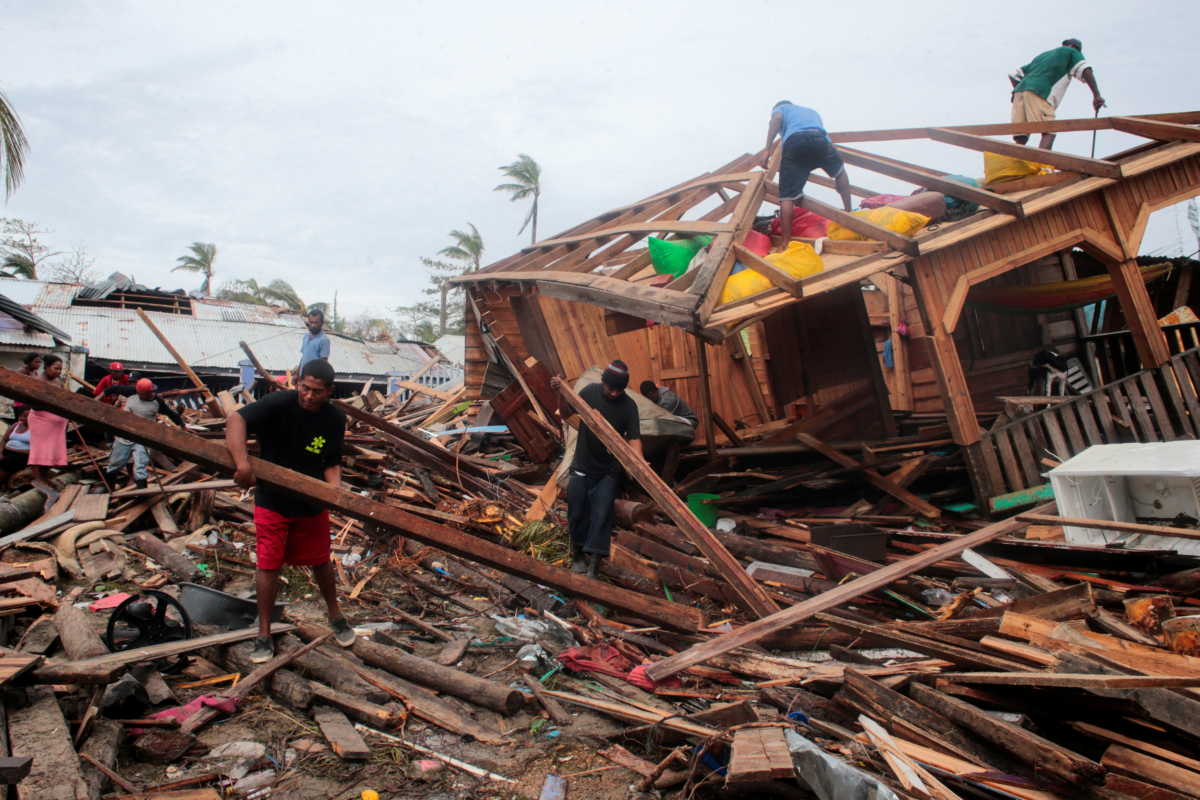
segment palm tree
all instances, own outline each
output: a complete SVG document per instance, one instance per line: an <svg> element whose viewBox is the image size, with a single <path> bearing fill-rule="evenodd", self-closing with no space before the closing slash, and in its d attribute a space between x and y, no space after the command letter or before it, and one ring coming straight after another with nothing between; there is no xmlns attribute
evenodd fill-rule
<svg viewBox="0 0 1200 800"><path fill-rule="evenodd" d="M540 167L536 161L526 154L519 154L518 159L510 164L498 167L506 177L511 178L514 182L501 184L495 187L495 191L504 191L510 193L510 201L517 201L532 197L530 209L518 233L522 233L527 226L531 226L531 244L537 241L538 210L540 194Z"/></svg>
<svg viewBox="0 0 1200 800"><path fill-rule="evenodd" d="M3 264L0 268L0 277L17 277L36 280L37 276L35 263L25 255L14 253L10 253L5 256Z"/></svg>
<svg viewBox="0 0 1200 800"><path fill-rule="evenodd" d="M485 248L482 238L477 229L472 223L467 223L470 233L459 230L452 230L449 234L456 244L441 249L438 254L457 260L470 263L471 267L466 272L473 272L478 271L481 265L481 259Z"/></svg>
<svg viewBox="0 0 1200 800"><path fill-rule="evenodd" d="M0 171L4 176L6 199L16 189L23 177L24 157L29 145L19 119L3 94L0 92Z"/></svg>
<svg viewBox="0 0 1200 800"><path fill-rule="evenodd" d="M238 280L224 283L216 295L218 299L244 303L261 305L266 303L263 293L264 287L260 286L254 279Z"/></svg>
<svg viewBox="0 0 1200 800"><path fill-rule="evenodd" d="M212 243L194 242L190 246L191 254L177 258L178 265L172 269L172 272L181 270L204 273L205 278L200 290L202 295L210 295L213 266L217 251L216 245Z"/></svg>
<svg viewBox="0 0 1200 800"><path fill-rule="evenodd" d="M287 282L281 279L276 279L266 286L261 288L261 297L268 302L284 306L295 313L303 314L307 307L294 288Z"/></svg>

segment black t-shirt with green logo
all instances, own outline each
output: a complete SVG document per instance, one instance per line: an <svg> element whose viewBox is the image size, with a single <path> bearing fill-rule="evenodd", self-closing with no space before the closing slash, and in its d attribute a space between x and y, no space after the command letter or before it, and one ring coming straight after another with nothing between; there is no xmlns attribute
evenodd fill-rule
<svg viewBox="0 0 1200 800"><path fill-rule="evenodd" d="M316 412L305 411L299 404L297 390L284 390L274 392L238 411L246 422L248 433L257 438L261 457L268 461L318 479L323 479L325 469L340 463L347 417L342 410L328 403ZM255 504L288 517L312 516L323 510L324 506L291 492L261 482L256 484Z"/></svg>

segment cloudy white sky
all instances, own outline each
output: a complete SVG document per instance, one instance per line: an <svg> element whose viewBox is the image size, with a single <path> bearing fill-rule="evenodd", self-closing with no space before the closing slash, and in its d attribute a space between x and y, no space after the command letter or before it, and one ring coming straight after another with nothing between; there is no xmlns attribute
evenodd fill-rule
<svg viewBox="0 0 1200 800"><path fill-rule="evenodd" d="M1200 110L1196 33L1200 25L1200 2L1172 2L863 2L818 4L788 0L570 3L476 2L90 2L0 0L1 87L21 116L31 143L26 180L0 214L32 220L53 231L50 242L60 248L87 247L103 275L117 269L153 286L197 288L196 275L168 271L192 240L218 244L217 285L230 278L288 279L310 303L338 296L343 313L378 313L417 300L427 279L418 259L448 244L447 232L473 221L485 237L488 262L510 254L525 241L516 235L525 210L491 188L501 180L496 167L527 151L544 170L542 233L548 234L761 148L770 106L783 97L820 109L830 130L996 122L1009 117L1007 72L1068 36L1080 37L1113 114ZM979 156L938 145L899 144L867 148L967 175L981 172ZM1153 220L1143 251L1190 254L1197 246L1181 213L1167 210ZM1089 91L1079 84L1069 91L1059 117L1090 116ZM1108 130L1098 134L1097 154L1113 153L1133 140ZM1091 134L1061 136L1056 149L1087 154ZM896 187L851 169L851 179L885 190Z"/></svg>

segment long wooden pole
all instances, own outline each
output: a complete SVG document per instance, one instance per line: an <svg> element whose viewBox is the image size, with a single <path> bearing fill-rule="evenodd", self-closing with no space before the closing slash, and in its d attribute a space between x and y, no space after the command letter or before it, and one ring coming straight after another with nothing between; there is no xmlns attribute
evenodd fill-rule
<svg viewBox="0 0 1200 800"><path fill-rule="evenodd" d="M138 306L136 310L138 315L189 378L196 388L203 392L210 409L222 417L226 416L224 410L213 394L183 358L168 339L153 322L142 308Z"/></svg>
<svg viewBox="0 0 1200 800"><path fill-rule="evenodd" d="M279 387L275 380L262 364L247 342L243 341L239 341L239 345L254 367L256 371L267 383L267 392L273 391Z"/></svg>
<svg viewBox="0 0 1200 800"><path fill-rule="evenodd" d="M709 529L704 526L671 488L666 485L650 466L607 421L565 383L559 382L559 392L580 417L583 423L603 444L650 496L664 513L670 517L690 541L708 558L737 595L740 606L757 616L764 617L777 611L778 607L762 587L752 578Z"/></svg>
<svg viewBox="0 0 1200 800"><path fill-rule="evenodd" d="M1025 527L1030 523L1013 518L989 525L975 532L944 543L911 557L870 572L844 584L711 640L699 644L648 667L646 673L652 680L660 681L688 668L735 649L756 642L769 635L795 625L819 613L881 588L899 579L944 560L955 557L967 549L978 546ZM1034 509L1034 513L1041 513L1053 507L1053 502Z"/></svg>
<svg viewBox="0 0 1200 800"><path fill-rule="evenodd" d="M700 610L624 589L553 566L509 548L370 499L256 457L250 457L252 470L259 481L302 495L353 518L366 521L465 558L615 608L674 630L696 631L703 618ZM234 472L234 463L224 444L147 420L10 370L0 368L0 394L27 402L32 402L71 419L96 424L129 439L228 474Z"/></svg>
<svg viewBox="0 0 1200 800"><path fill-rule="evenodd" d="M716 444L713 417L713 408L710 383L711 379L707 354L707 345L701 337L697 336L695 342L697 348L702 408L702 421L707 450L710 458L715 457Z"/></svg>

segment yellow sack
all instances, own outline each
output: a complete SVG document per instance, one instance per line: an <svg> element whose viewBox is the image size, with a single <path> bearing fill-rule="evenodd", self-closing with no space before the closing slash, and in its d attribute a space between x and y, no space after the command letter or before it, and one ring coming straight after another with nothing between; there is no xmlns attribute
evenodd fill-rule
<svg viewBox="0 0 1200 800"><path fill-rule="evenodd" d="M930 223L930 217L918 213L886 206L878 208L853 212L853 215L871 223L903 235L911 236ZM836 223L829 224L828 237L834 240L864 241L868 238Z"/></svg>
<svg viewBox="0 0 1200 800"><path fill-rule="evenodd" d="M765 260L797 279L802 279L823 271L823 263L821 258L809 243L793 240L785 251L766 255ZM766 277L754 270L748 268L728 277L719 300L721 305L769 290L773 285Z"/></svg>
<svg viewBox="0 0 1200 800"><path fill-rule="evenodd" d="M984 156L985 176L984 181L985 185L1048 173L1053 171L1052 167L1037 163L985 151Z"/></svg>

